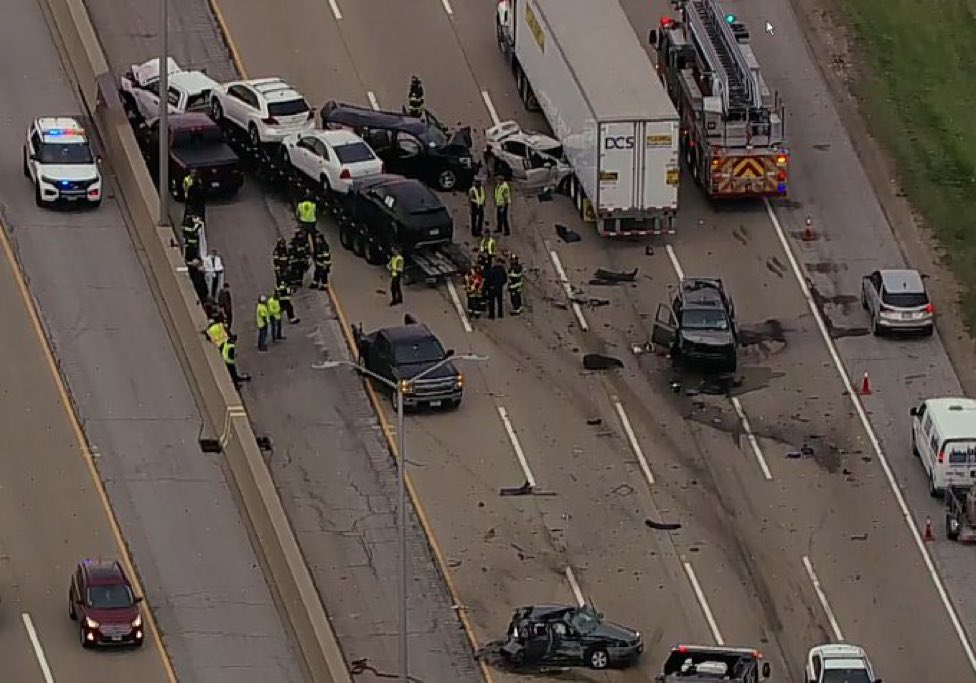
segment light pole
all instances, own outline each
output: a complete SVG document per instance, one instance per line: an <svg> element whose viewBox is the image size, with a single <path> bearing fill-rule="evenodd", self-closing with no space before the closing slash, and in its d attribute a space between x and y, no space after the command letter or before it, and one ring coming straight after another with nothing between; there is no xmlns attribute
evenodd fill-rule
<svg viewBox="0 0 976 683"><path fill-rule="evenodd" d="M160 0L160 30L159 85L159 110L158 143L159 213L157 224L160 228L169 224L168 208L169 192L169 166L168 86L169 82L168 73L169 50L168 39L168 0Z"/></svg>
<svg viewBox="0 0 976 683"><path fill-rule="evenodd" d="M312 366L316 369L325 369L348 366L360 373L376 380L392 390L397 398L397 436L399 457L397 482L398 490L399 557L400 561L399 592L399 608L400 636L399 652L400 664L400 682L409 683L408 668L408 644L407 607L408 562L406 548L406 463L404 419L404 394L409 392L411 384L421 379L454 360L482 361L487 360L486 356L475 354L463 354L457 355L449 352L445 358L411 378L395 382L372 371L360 364L350 361L327 361Z"/></svg>

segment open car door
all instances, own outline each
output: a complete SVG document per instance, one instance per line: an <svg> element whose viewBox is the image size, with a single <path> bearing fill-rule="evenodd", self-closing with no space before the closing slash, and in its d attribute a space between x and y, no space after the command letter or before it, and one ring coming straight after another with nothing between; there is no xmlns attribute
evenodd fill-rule
<svg viewBox="0 0 976 683"><path fill-rule="evenodd" d="M659 303L653 324L651 340L653 344L670 350L676 341L677 335L677 319L672 308L668 304Z"/></svg>

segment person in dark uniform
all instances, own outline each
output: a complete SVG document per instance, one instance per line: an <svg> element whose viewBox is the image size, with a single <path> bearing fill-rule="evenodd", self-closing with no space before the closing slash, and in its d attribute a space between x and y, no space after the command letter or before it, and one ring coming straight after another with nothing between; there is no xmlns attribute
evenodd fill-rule
<svg viewBox="0 0 976 683"><path fill-rule="evenodd" d="M185 215L187 214L204 219L205 215L206 190L197 170L193 168L183 181L183 192L185 204Z"/></svg>
<svg viewBox="0 0 976 683"><path fill-rule="evenodd" d="M330 248L324 236L320 233L316 233L313 263L314 267L312 289L327 290L329 277L332 265L332 260Z"/></svg>
<svg viewBox="0 0 976 683"><path fill-rule="evenodd" d="M296 316L291 298L292 292L292 288L286 279L279 279L276 285L275 292L276 296L280 303L282 310L287 317L290 324L296 324L300 322L300 318Z"/></svg>
<svg viewBox="0 0 976 683"><path fill-rule="evenodd" d="M405 261L398 248L393 248L391 257L388 264L388 268L390 275L390 290L391 298L390 305L393 306L403 303L402 284L402 278L405 266Z"/></svg>
<svg viewBox="0 0 976 683"><path fill-rule="evenodd" d="M306 237L301 230L297 230L290 241L289 250L289 281L292 287L296 289L303 286L305 274L309 266L308 243Z"/></svg>
<svg viewBox="0 0 976 683"><path fill-rule="evenodd" d="M202 263L198 258L189 262L187 266L190 279L201 306L206 306L209 300L209 290Z"/></svg>
<svg viewBox="0 0 976 683"><path fill-rule="evenodd" d="M416 75L412 75L408 93L408 103L407 112L409 116L421 118L425 109L425 97L424 88L421 79Z"/></svg>
<svg viewBox="0 0 976 683"><path fill-rule="evenodd" d="M286 239L282 237L277 242L273 252L273 262L276 278L279 279L288 275L290 262L288 245Z"/></svg>
<svg viewBox="0 0 976 683"><path fill-rule="evenodd" d="M523 298L522 294L523 280L523 268L519 260L517 255L513 253L509 258L509 266L507 278L507 283L512 309L512 314L517 315L521 314L523 309Z"/></svg>
<svg viewBox="0 0 976 683"><path fill-rule="evenodd" d="M223 321L228 330L232 329L233 315L233 305L230 285L225 281L217 297L217 303L220 310Z"/></svg>
<svg viewBox="0 0 976 683"><path fill-rule="evenodd" d="M507 282L507 274L505 268L498 259L492 259L491 265L488 270L485 287L487 296L488 316L491 319L496 318L496 312L498 318L504 318L504 311L503 300L504 288Z"/></svg>
<svg viewBox="0 0 976 683"><path fill-rule="evenodd" d="M188 263L200 257L200 249L201 233L203 229L203 220L196 216L189 216L185 218L181 227L181 235L183 243L184 253L184 260Z"/></svg>

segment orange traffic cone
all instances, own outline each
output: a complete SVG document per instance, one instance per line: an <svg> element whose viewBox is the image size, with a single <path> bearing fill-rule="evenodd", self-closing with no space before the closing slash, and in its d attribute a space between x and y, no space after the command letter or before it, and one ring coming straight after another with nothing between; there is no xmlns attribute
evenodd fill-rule
<svg viewBox="0 0 976 683"><path fill-rule="evenodd" d="M863 396L872 395L872 391L869 376L866 370L863 375L862 381L859 394Z"/></svg>
<svg viewBox="0 0 976 683"><path fill-rule="evenodd" d="M813 241L815 238L811 217L806 217L805 225L802 237L802 241Z"/></svg>
<svg viewBox="0 0 976 683"><path fill-rule="evenodd" d="M924 528L923 541L930 542L934 540L931 518L927 516Z"/></svg>

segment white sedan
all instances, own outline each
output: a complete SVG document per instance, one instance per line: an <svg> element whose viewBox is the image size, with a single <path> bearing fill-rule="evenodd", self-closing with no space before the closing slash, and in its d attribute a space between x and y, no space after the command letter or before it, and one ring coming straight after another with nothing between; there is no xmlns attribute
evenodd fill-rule
<svg viewBox="0 0 976 683"><path fill-rule="evenodd" d="M819 645L813 648L808 653L805 676L806 683L882 683L880 678L876 678L871 664L864 650L860 647L848 644L839 643Z"/></svg>
<svg viewBox="0 0 976 683"><path fill-rule="evenodd" d="M287 163L326 193L331 192L346 194L354 180L383 173L384 166L371 147L355 133L344 129L317 130L289 135L282 142L282 155Z"/></svg>

